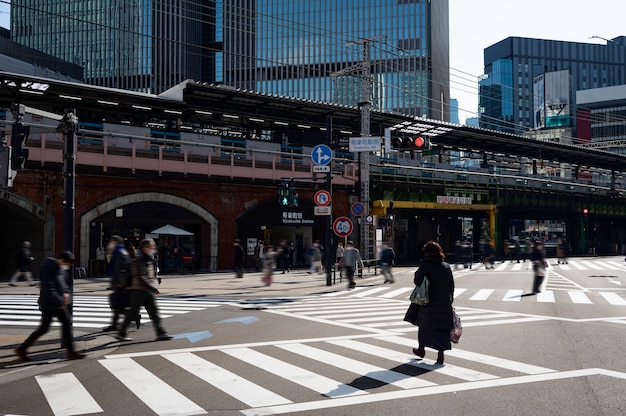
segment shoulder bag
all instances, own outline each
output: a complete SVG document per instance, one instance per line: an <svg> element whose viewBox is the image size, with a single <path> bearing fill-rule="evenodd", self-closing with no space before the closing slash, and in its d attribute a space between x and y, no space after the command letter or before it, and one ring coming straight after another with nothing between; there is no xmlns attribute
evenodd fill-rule
<svg viewBox="0 0 626 416"><path fill-rule="evenodd" d="M427 276L426 270L426 266L424 264L424 278L420 286L416 286L413 290L410 296L410 300L411 302L420 306L426 306L429 302L429 280Z"/></svg>

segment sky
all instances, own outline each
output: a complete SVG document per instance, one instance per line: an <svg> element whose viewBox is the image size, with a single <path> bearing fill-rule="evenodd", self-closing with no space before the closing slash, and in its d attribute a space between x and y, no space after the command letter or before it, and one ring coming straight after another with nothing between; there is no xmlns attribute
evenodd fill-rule
<svg viewBox="0 0 626 416"><path fill-rule="evenodd" d="M510 36L579 42L606 44L604 40L590 38L594 36L610 39L626 34L626 26L624 15L626 4L623 0L474 0L449 0L450 18L450 43L451 97L459 100L459 118L462 125L468 117L475 117L478 104L478 90L477 83L484 70L483 55L484 49ZM8 0L0 0L0 26L9 28L9 8Z"/></svg>

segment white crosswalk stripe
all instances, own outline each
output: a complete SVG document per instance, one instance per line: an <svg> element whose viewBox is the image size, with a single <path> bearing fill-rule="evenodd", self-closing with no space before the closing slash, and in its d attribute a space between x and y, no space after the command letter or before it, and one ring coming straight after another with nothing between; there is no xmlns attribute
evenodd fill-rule
<svg viewBox="0 0 626 416"><path fill-rule="evenodd" d="M37 303L38 295L0 295L0 325L13 326L38 326L41 315ZM90 296L76 295L73 300L73 326L79 328L88 328L97 329L106 327L110 324L112 313L110 309L107 296ZM181 299L159 298L157 302L160 316L164 319L177 315L219 306L220 302L191 299ZM142 323L150 322L149 317L142 307ZM60 326L57 321L53 320L52 326Z"/></svg>
<svg viewBox="0 0 626 416"><path fill-rule="evenodd" d="M456 287L454 294L455 301L465 300L473 302L499 301L506 302L524 302L594 304L620 306L626 305L626 291L612 292L608 291L592 291L584 289L579 285L561 277L551 274L545 290L532 297L528 288L524 289L517 288L513 289L471 288ZM322 302L311 304L300 304L290 311L326 319L331 319L345 317L352 311L356 304L348 303L360 299L366 303L358 303L362 308L374 308L380 305L374 300L384 300L407 301L409 292L413 290L413 287L391 288L386 286L378 288L381 290L372 293L371 297L362 296L353 298L348 291L334 292L333 302ZM325 308L334 306L332 314ZM383 312L371 312L372 315L379 315ZM345 297L339 297L342 292Z"/></svg>
<svg viewBox="0 0 626 416"><path fill-rule="evenodd" d="M413 392L420 396L423 389L448 388L454 383L480 383L490 380L508 379L530 375L549 375L559 372L550 368L455 348L446 352L446 365L440 365L428 358L419 359L410 352L417 342L409 337L397 336L338 337L300 340L270 341L251 344L241 344L195 348L193 352L172 350L152 352L150 360L129 354L108 356L97 361L102 365L103 377L113 375L118 382L107 382L107 392L120 397L130 394L134 395L145 409L142 414L171 415L192 415L209 414L228 400L243 414L276 414L309 410L320 407L330 408L344 405L342 399L350 397L357 405L359 396L366 402L371 402L370 396L395 391ZM61 371L35 377L45 400L55 416L67 416L96 413L111 414L115 411L107 395L100 395L99 377L87 377L82 383L73 373ZM195 378L194 383L182 383L175 381L190 376ZM209 396L199 392L207 391L201 383L214 388ZM496 386L495 382L486 384L484 388ZM163 359L171 364L164 365Z"/></svg>

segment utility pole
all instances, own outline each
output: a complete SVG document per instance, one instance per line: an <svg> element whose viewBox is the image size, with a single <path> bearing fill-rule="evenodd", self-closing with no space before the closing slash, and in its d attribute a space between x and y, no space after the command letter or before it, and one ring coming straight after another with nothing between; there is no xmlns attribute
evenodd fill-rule
<svg viewBox="0 0 626 416"><path fill-rule="evenodd" d="M66 109L64 114L56 130L63 134L64 138L64 150L63 154L64 164L64 169L63 171L64 181L63 216L62 249L75 253L75 172L75 160L76 156L75 135L77 129L78 121L75 109ZM66 278L71 298L73 294L75 268L71 267L67 272ZM73 305L71 302L68 306L71 320L73 313Z"/></svg>
<svg viewBox="0 0 626 416"><path fill-rule="evenodd" d="M361 39L355 42L348 42L346 46L357 45L362 45L362 57L361 62L332 74L335 77L354 73L358 73L362 81L361 100L358 105L360 113L360 133L361 137L366 137L371 135L370 128L370 120L372 100L371 53L370 51L371 43L387 36L376 36L378 37ZM361 217L360 226L360 241L362 256L364 260L370 260L370 225L364 221L370 214L370 169L369 152L359 152L359 168L360 200L364 206L364 211Z"/></svg>

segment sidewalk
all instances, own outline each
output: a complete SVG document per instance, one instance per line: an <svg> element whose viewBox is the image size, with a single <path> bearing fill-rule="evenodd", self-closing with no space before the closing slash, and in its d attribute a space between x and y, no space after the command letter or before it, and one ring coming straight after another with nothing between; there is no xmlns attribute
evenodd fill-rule
<svg viewBox="0 0 626 416"><path fill-rule="evenodd" d="M278 298L293 297L310 294L331 292L347 289L347 280L340 281L339 272L336 276L335 284L326 286L326 274L308 274L305 269L299 269L283 274L278 272L274 274L274 280L272 286L265 286L261 281L262 272L246 273L243 278L236 278L233 272L224 272L189 275L162 275L162 284L157 286L160 291L159 297L186 297L230 300L235 301L239 300L255 302L270 301ZM12 352L36 327L0 326L0 385L8 381L5 373L17 367L21 368L30 364L21 364ZM103 333L96 329L92 331L82 329L73 331L77 351L87 352L90 358L103 356L119 345L113 334ZM42 337L28 350L37 364L65 359L65 351L60 349L59 328L53 325L49 332ZM108 295L109 278L75 278L74 285L74 295ZM38 287L30 287L26 282L20 281L17 286L10 286L5 282L0 282L0 295L37 295L39 291ZM377 278L382 280L381 274L375 275L372 267L368 273L367 267L363 273L363 279L355 277L357 284L370 284Z"/></svg>

